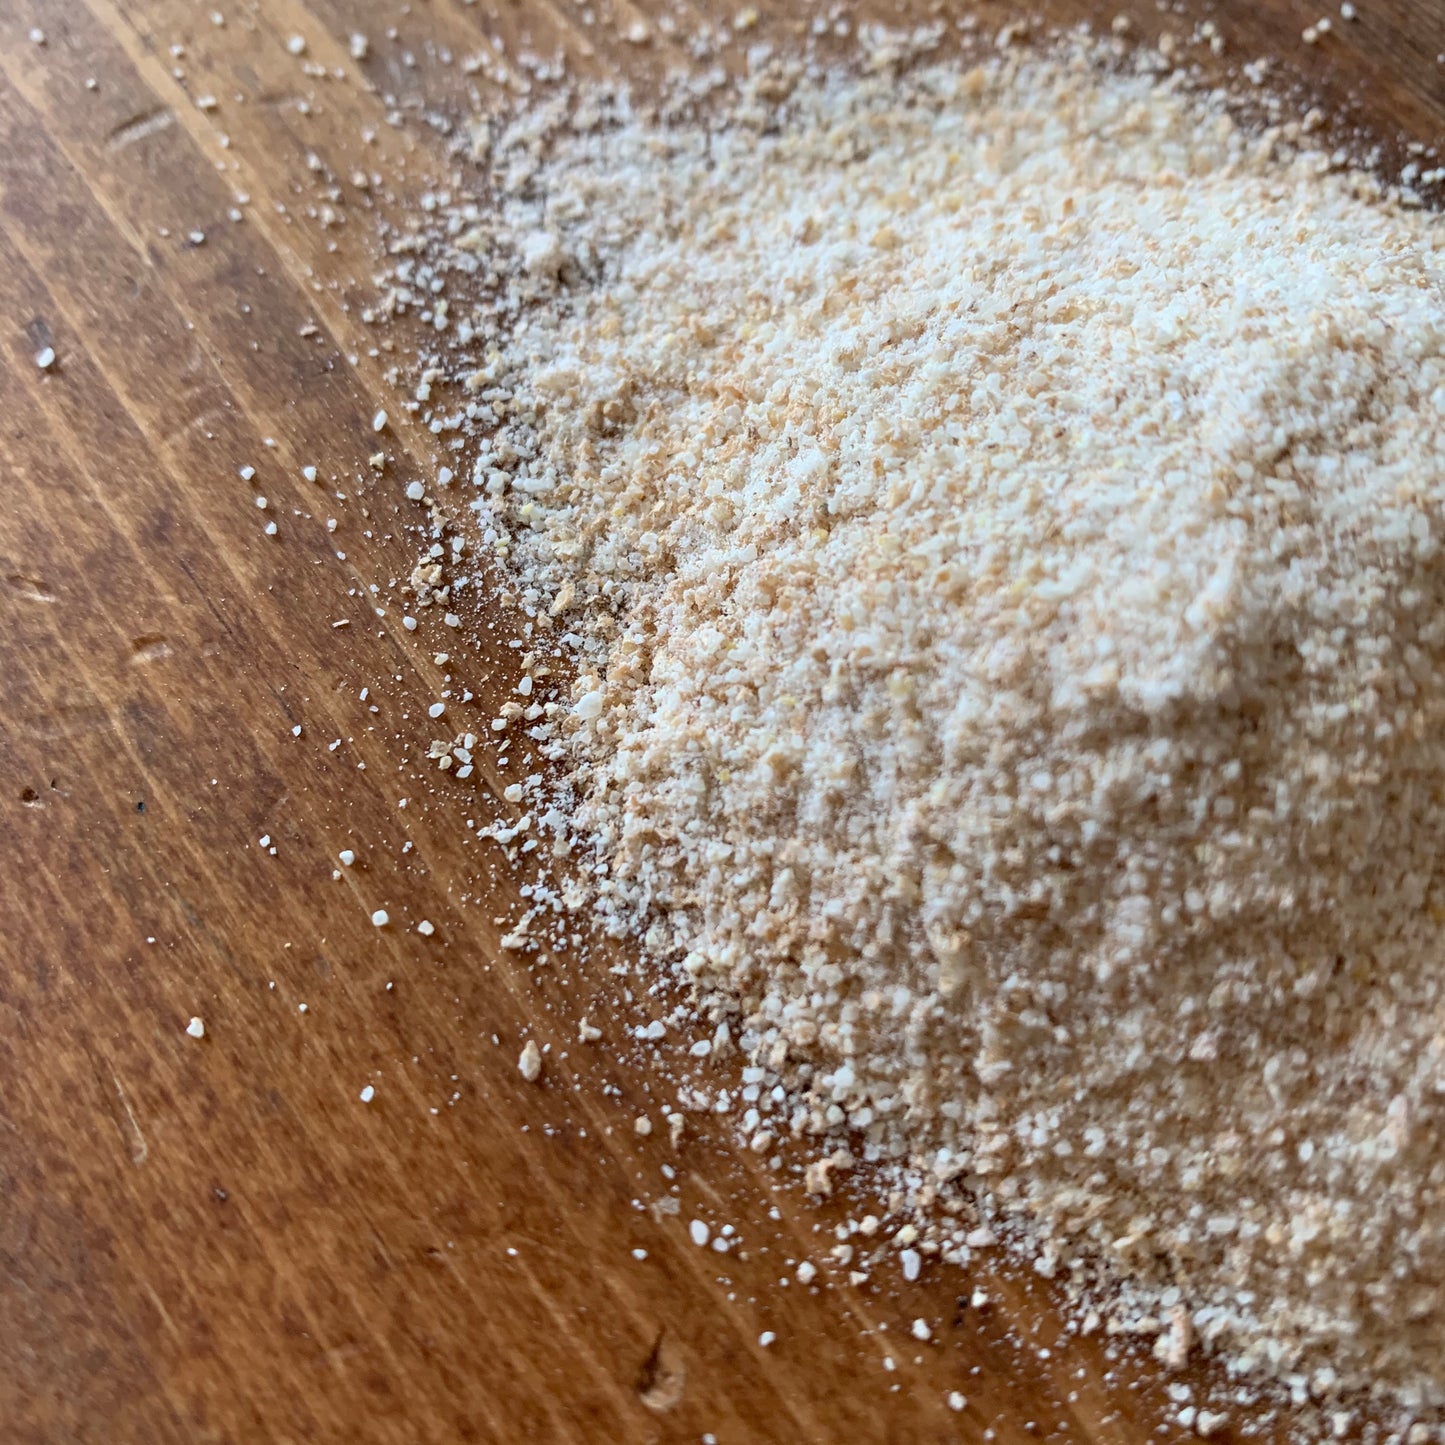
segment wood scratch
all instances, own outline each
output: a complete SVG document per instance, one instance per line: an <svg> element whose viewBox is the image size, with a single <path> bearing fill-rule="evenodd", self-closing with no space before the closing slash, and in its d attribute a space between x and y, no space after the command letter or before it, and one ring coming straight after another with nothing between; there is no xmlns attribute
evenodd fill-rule
<svg viewBox="0 0 1445 1445"><path fill-rule="evenodd" d="M159 1315L164 1326L173 1339L179 1342L184 1339L165 1307L160 1296L148 1281L142 1279L142 1285Z"/></svg>
<svg viewBox="0 0 1445 1445"><path fill-rule="evenodd" d="M641 1403L655 1413L664 1413L675 1408L683 1396L687 1376L684 1362L667 1337L665 1330L659 1329L649 1354L641 1366L634 1381L634 1388Z"/></svg>
<svg viewBox="0 0 1445 1445"><path fill-rule="evenodd" d="M162 106L125 122L110 132L106 144L111 150L119 150L163 131L175 123L175 114L171 108Z"/></svg>
<svg viewBox="0 0 1445 1445"><path fill-rule="evenodd" d="M128 1145L132 1162L138 1166L144 1163L148 1155L148 1146L120 1079L112 1070L112 1079L129 1127L128 1131L122 1126L122 1134Z"/></svg>
<svg viewBox="0 0 1445 1445"><path fill-rule="evenodd" d="M9 585L21 596L30 601L45 603L53 603L58 600L54 592L40 578L16 573L7 578Z"/></svg>
<svg viewBox="0 0 1445 1445"><path fill-rule="evenodd" d="M172 655L172 648L167 638L161 634L146 634L132 639L131 646L131 663L136 664L143 664L161 660Z"/></svg>
<svg viewBox="0 0 1445 1445"><path fill-rule="evenodd" d="M189 408L184 405L178 406L174 416L168 418L158 436L163 443L172 444L184 440L193 432L198 432L208 440L211 435L211 427L219 431L226 421L226 408L218 403L205 406L194 414L188 414Z"/></svg>

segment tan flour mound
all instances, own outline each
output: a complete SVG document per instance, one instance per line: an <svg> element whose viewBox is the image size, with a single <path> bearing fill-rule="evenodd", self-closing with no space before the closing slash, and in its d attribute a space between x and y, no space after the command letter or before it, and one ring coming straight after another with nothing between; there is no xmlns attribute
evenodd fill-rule
<svg viewBox="0 0 1445 1445"><path fill-rule="evenodd" d="M662 124L590 95L557 135L525 120L491 147L501 209L452 201L436 273L489 283L436 373L463 384L471 414L453 418L477 487L478 526L523 600L580 659L569 711L530 719L562 768L597 907L722 1003L750 1056L748 1134L814 1133L888 1166L937 1217L928 1240L957 1259L999 1226L1017 1230L1043 1270L1112 1284L1118 1309L1157 1321L1161 1356L1177 1359L1194 1338L1316 1393L1371 1386L1409 1404L1445 1403L1445 949L1445 233L1436 217L1398 209L1310 155L1280 159L1221 114L1147 78L1036 58L968 70L754 88L719 119Z"/></svg>

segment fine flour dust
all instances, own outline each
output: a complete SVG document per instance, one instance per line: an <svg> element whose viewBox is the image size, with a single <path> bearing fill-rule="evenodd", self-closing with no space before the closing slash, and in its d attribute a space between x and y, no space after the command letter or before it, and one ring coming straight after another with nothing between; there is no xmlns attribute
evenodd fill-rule
<svg viewBox="0 0 1445 1445"><path fill-rule="evenodd" d="M760 1132L816 1134L883 1168L932 1214L926 1238L950 1259L995 1230L1117 1311L1161 1321L1164 1358L1202 1341L1241 1369L1303 1380L1318 1394L1365 1385L1415 1408L1445 1403L1445 298L1445 230L1310 154L1286 155L1155 78L1039 57L747 88L700 119L638 115L618 96L580 94L568 115L492 129L493 197L447 203L426 265L482 296L434 367L473 402L463 432L479 530L517 597L577 654L576 685L536 734L549 744L594 905L728 1012L754 1066L788 1085L749 1118Z"/></svg>

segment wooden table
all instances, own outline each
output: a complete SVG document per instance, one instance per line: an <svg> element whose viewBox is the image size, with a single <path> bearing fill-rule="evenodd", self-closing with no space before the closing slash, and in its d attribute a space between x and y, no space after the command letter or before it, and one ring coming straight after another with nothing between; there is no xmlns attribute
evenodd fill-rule
<svg viewBox="0 0 1445 1445"><path fill-rule="evenodd" d="M661 1121L649 1075L622 1060L609 959L529 970L497 945L520 905L497 849L474 836L504 778L449 783L424 756L443 671L479 694L470 715L490 717L515 662L503 616L490 649L445 627L434 608L407 634L398 590L418 546L405 482L432 473L431 437L398 406L386 335L362 321L377 268L377 225L446 171L444 135L428 119L495 103L520 48L598 73L663 66L673 46L618 43L640 12L564 0L347 4L340 0L5 0L0 6L0 798L0 1440L130 1442L809 1441L1144 1439L1164 1410L1163 1382L1143 1358L1068 1337L1050 1287L1009 1270L928 1270L914 1286L882 1271L860 1288L826 1267L812 1287L779 1283L802 1257L823 1260L844 1201L815 1210L707 1119L691 1117L681 1147L633 1132L638 1113ZM1141 38L1215 19L1230 67L1267 52L1377 133L1437 140L1445 107L1445 13L1438 1L1369 0L1312 48L1300 36L1319 8L1288 0L1235 1L1169 16L1136 6ZM724 1256L689 1241L689 1219L735 1224L740 1242ZM792 42L796 12L774 5L742 39ZM529 1085L516 1068L523 1038L551 1046L543 1080ZM384 473L369 470L377 408L390 408ZM589 1010L604 1039L579 1045L577 1019ZM985 1310L955 1306L975 1286L994 1299Z"/></svg>

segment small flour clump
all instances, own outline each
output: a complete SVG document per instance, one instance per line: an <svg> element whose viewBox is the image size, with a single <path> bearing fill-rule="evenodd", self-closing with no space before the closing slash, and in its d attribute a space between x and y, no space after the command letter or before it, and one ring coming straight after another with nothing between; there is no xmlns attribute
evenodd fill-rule
<svg viewBox="0 0 1445 1445"><path fill-rule="evenodd" d="M1165 80L1099 70L1080 58L1002 57L984 65L746 87L737 99L658 118L584 92L562 124L494 127L488 202L456 201L429 263L450 285L454 342L434 364L465 395L478 527L527 613L577 657L572 696L535 726L559 765L597 907L729 1010L744 1048L791 1089L764 1128L844 1144L921 1200L966 1200L934 1233L946 1257L996 1230L1025 1244L1045 1271L1156 1319L1165 1363L1179 1364L1197 1339L1233 1366L1316 1389L1373 1387L1414 1409L1445 1404L1445 230L1435 216L1399 208L1366 179L1275 147Z"/></svg>

